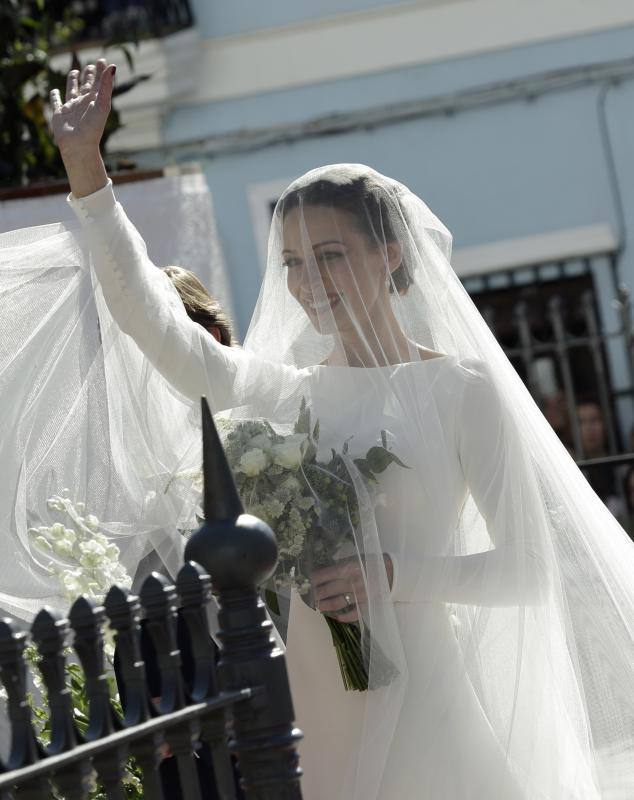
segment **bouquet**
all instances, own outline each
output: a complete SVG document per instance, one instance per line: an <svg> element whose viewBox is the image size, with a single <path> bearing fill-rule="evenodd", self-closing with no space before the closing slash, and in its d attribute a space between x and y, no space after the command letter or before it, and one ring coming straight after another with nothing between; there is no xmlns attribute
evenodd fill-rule
<svg viewBox="0 0 634 800"><path fill-rule="evenodd" d="M273 613L279 613L277 591L294 587L311 607L311 572L356 556L355 533L360 523L360 511L351 470L357 470L369 490L377 484L377 476L393 463L406 467L387 447L387 433L381 432L382 445L371 447L363 457L351 459L349 455L349 440L343 443L339 453L333 448L328 462L318 460L319 422L312 425L310 411L304 398L293 432L286 435L279 433L265 420L228 421L220 428L228 461L233 471L245 511L265 521L276 533L279 552L279 563L271 586L265 588L265 600ZM385 685L395 677L395 668L380 651L363 622L343 623L330 616L325 616L337 655L344 686L348 690L367 690L369 686L369 654L372 647L374 685Z"/></svg>

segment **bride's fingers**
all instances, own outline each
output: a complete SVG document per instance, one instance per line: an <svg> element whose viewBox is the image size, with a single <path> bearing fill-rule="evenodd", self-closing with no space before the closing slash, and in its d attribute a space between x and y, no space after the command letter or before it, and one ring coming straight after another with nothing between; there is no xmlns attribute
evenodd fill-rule
<svg viewBox="0 0 634 800"><path fill-rule="evenodd" d="M98 106L103 110L107 110L110 104L114 82L114 78L116 71L116 66L111 64L101 72L99 80L96 86L97 96L96 101Z"/></svg>
<svg viewBox="0 0 634 800"><path fill-rule="evenodd" d="M359 613L358 608L355 606L349 610L345 612L334 612L328 615L331 616L339 622L346 623L351 623L359 621Z"/></svg>
<svg viewBox="0 0 634 800"><path fill-rule="evenodd" d="M350 580L355 580L360 573L361 569L357 559L348 559L350 560L340 562L331 566L322 568L314 572L312 576L312 581L314 585L318 586L337 579Z"/></svg>
<svg viewBox="0 0 634 800"><path fill-rule="evenodd" d="M321 611L322 614L327 614L332 617L336 614L343 613L344 609L350 610L350 606L355 605L354 599L350 593L351 602L349 603L343 594L339 594L334 597L330 597L326 600L321 600L317 605L317 611Z"/></svg>
<svg viewBox="0 0 634 800"><path fill-rule="evenodd" d="M49 96L50 106L54 112L62 108L62 102L60 93L59 89L54 89L50 91Z"/></svg>
<svg viewBox="0 0 634 800"><path fill-rule="evenodd" d="M92 89L95 81L96 67L94 64L89 64L84 67L82 72L80 89L79 90L80 94L88 94Z"/></svg>
<svg viewBox="0 0 634 800"><path fill-rule="evenodd" d="M107 66L107 60L102 58L97 60L96 64L95 79L95 84L98 84L101 79L103 73Z"/></svg>
<svg viewBox="0 0 634 800"><path fill-rule="evenodd" d="M317 602L344 594L352 591L349 582L339 579L316 586L314 590L315 601Z"/></svg>
<svg viewBox="0 0 634 800"><path fill-rule="evenodd" d="M65 97L66 101L72 100L78 96L79 91L78 84L79 74L78 70L70 70L67 77L66 88L66 95Z"/></svg>
<svg viewBox="0 0 634 800"><path fill-rule="evenodd" d="M315 604L318 611L325 612L333 612L349 608L351 606L364 606L368 603L367 594L364 586L357 584L352 585L339 582L335 585L331 585L327 594L315 599Z"/></svg>

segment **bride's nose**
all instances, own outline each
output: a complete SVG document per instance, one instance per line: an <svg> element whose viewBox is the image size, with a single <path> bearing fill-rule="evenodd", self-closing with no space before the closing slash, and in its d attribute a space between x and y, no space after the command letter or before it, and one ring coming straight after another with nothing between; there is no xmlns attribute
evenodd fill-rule
<svg viewBox="0 0 634 800"><path fill-rule="evenodd" d="M306 260L300 269L300 273L298 279L298 289L302 296L311 299L316 295L322 294L332 283L326 273L320 269L315 259L311 258Z"/></svg>

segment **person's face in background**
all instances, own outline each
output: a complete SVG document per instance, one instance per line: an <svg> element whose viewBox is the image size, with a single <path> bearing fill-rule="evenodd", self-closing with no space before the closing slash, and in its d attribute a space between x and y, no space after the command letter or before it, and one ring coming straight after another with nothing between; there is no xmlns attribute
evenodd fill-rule
<svg viewBox="0 0 634 800"><path fill-rule="evenodd" d="M600 407L595 403L582 403L577 406L577 412L579 424L582 447L584 452L584 456L589 457L602 454L605 448L605 428L602 413Z"/></svg>
<svg viewBox="0 0 634 800"><path fill-rule="evenodd" d="M218 343L222 344L222 339L220 329L216 326L208 326L206 329L216 340Z"/></svg>

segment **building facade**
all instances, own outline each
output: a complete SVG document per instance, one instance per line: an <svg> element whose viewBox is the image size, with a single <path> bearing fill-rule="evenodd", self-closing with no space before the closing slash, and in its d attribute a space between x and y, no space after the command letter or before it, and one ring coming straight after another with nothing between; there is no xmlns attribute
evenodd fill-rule
<svg viewBox="0 0 634 800"><path fill-rule="evenodd" d="M119 100L125 127L111 139L111 149L132 157L144 169L198 161L210 187L239 330L244 333L259 290L272 205L288 181L312 167L342 161L362 162L404 182L427 202L454 234L454 267L540 403L560 393L569 412L569 446L580 460L585 455L574 405L585 395L600 406L606 430L606 455L628 450L634 416L630 330L625 288L634 283L634 4L625 0L427 0L394 3L387 0L339 0L218 3L207 0L189 0L194 24L174 34L144 42L136 57L136 70L152 77ZM117 79L127 79L124 64Z"/></svg>

